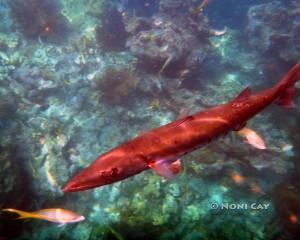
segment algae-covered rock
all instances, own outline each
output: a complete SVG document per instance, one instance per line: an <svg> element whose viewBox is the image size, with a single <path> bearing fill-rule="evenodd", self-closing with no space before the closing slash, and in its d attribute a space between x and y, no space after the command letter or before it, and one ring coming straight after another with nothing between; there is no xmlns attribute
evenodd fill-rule
<svg viewBox="0 0 300 240"><path fill-rule="evenodd" d="M121 104L121 103L125 104L129 101L130 96L136 88L139 81L139 79L131 69L126 68L116 69L112 67L107 68L103 75L96 80L96 88L102 92L102 99L106 102L112 104Z"/></svg>
<svg viewBox="0 0 300 240"><path fill-rule="evenodd" d="M295 39L299 34L298 30L300 25L299 22L294 20L299 13L299 8L291 6L286 6L280 1L275 0L270 2L250 7L248 13L248 23L247 28L248 40L251 47L263 53L269 53L274 54L275 52L280 55L281 58L286 61L297 60L300 54L298 50L298 43L295 43ZM290 28L286 28L286 26L290 26ZM275 47L280 45L280 48Z"/></svg>
<svg viewBox="0 0 300 240"><path fill-rule="evenodd" d="M110 3L104 3L102 7L103 10L101 14L101 24L97 27L96 34L97 41L99 42L105 51L121 51L125 49L125 45L128 35L126 31L123 19L122 13L118 10L116 6Z"/></svg>
<svg viewBox="0 0 300 240"><path fill-rule="evenodd" d="M61 9L58 1L54 0L29 0L25 2L18 0L12 0L8 2L11 9L11 13L21 30L25 37L32 39L38 40L39 38L45 41L55 42L60 41L67 36L68 30L68 24L67 20L61 13Z"/></svg>

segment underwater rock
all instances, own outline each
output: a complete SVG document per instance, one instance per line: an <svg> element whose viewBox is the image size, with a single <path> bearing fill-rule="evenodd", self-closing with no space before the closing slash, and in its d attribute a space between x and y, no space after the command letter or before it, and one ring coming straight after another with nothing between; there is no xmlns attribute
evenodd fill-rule
<svg viewBox="0 0 300 240"><path fill-rule="evenodd" d="M185 222L194 221L198 221L202 216L203 218L203 213L199 207L195 205L188 205L183 211L182 216L182 220Z"/></svg>
<svg viewBox="0 0 300 240"><path fill-rule="evenodd" d="M248 15L248 24L246 28L248 39L249 45L255 50L260 52L260 54L269 52L271 56L280 55L285 61L295 60L299 58L300 54L299 52L291 55L284 53L287 52L289 53L297 51L295 47L299 45L297 44L294 46L293 42L297 33L298 32L293 29L300 25L298 22L293 21L293 17L294 13L291 9L285 6L279 1L275 0L268 3L253 6L249 8Z"/></svg>
<svg viewBox="0 0 300 240"><path fill-rule="evenodd" d="M39 101L44 99L54 90L58 88L59 84L53 79L46 79L47 74L43 76L43 71L36 66L24 66L15 70L13 74L13 79L10 85L13 90L18 94L34 101Z"/></svg>
<svg viewBox="0 0 300 240"><path fill-rule="evenodd" d="M169 185L169 190L168 190L170 194L174 197L179 197L181 193L180 192L179 186L175 183Z"/></svg>
<svg viewBox="0 0 300 240"><path fill-rule="evenodd" d="M40 39L44 41L52 42L56 42L61 40L65 38L69 30L67 19L62 15L60 11L60 7L57 0L29 0L25 1L21 0L12 0L8 2L11 9L12 15L20 27L23 34L28 38L37 40Z"/></svg>
<svg viewBox="0 0 300 240"><path fill-rule="evenodd" d="M131 30L135 33L127 41L126 45L132 54L138 58L140 67L150 73L162 73L171 78L182 77L181 73L184 69L193 70L197 68L204 60L210 47L209 41L207 41L209 34L205 33L208 31L206 26L198 27L195 28L191 23L192 19L179 19L175 20L165 15L156 15L152 17L151 29L142 30L137 33L136 29L149 28L150 23L149 22L143 27L130 26L136 22L127 21L127 28L135 30Z"/></svg>
<svg viewBox="0 0 300 240"><path fill-rule="evenodd" d="M300 201L299 180L298 173L292 178L288 180L290 181L285 181L278 184L272 189L271 196L274 204L275 212L277 217L276 219L281 224L277 227L280 228L280 235L285 236L286 234L292 238L290 239L297 239L300 233L300 229L297 222L298 221L298 217L300 210ZM274 220L269 224L268 228L272 227Z"/></svg>
<svg viewBox="0 0 300 240"><path fill-rule="evenodd" d="M13 50L16 48L20 41L19 37L15 35L10 35L2 33L0 33L0 51L4 51Z"/></svg>
<svg viewBox="0 0 300 240"><path fill-rule="evenodd" d="M87 1L81 0L71 0L67 1L60 1L60 3L62 7L61 13L66 17L72 28L77 33L82 33L84 29L87 29L93 27L93 28L97 25L97 21L99 16L99 14L101 11L101 6L103 1L99 1L91 0Z"/></svg>
<svg viewBox="0 0 300 240"><path fill-rule="evenodd" d="M122 13L118 10L116 6L110 3L105 3L102 8L101 18L100 16L101 24L96 29L96 38L98 42L102 47L106 51L121 51L125 49L125 45L128 34L125 29Z"/></svg>
<svg viewBox="0 0 300 240"><path fill-rule="evenodd" d="M14 95L5 91L1 90L3 91L0 90L0 97L1 95L0 101L0 131L9 127L10 125L10 119L16 117L16 113L19 106L19 103L14 99Z"/></svg>
<svg viewBox="0 0 300 240"><path fill-rule="evenodd" d="M158 4L161 1L157 0L128 0L126 1L122 1L125 9L130 12L137 16L150 16L155 13L157 12Z"/></svg>
<svg viewBox="0 0 300 240"><path fill-rule="evenodd" d="M168 14L169 15L173 16L180 15L184 12L187 12L192 5L193 3L193 1L189 0L185 1L177 0L161 0L159 4L159 12Z"/></svg>
<svg viewBox="0 0 300 240"><path fill-rule="evenodd" d="M109 66L105 71L102 76L95 80L96 89L102 93L102 98L106 103L115 104L127 104L129 99L130 94L136 89L139 79L133 72L133 71L127 68L120 68L120 69Z"/></svg>
<svg viewBox="0 0 300 240"><path fill-rule="evenodd" d="M148 73L157 73L165 75L170 78L182 78L182 72L189 71L195 71L202 63L208 54L211 45L208 39L210 36L214 35L214 31L209 28L207 18L200 16L197 18L193 18L188 8L182 6L187 6L191 4L180 1L160 1L161 6L158 13L149 18L135 17L126 16L125 23L126 28L130 36L127 41L126 44L132 54L138 58L138 66ZM165 9L176 9L183 7L177 14L175 17L172 12Z"/></svg>
<svg viewBox="0 0 300 240"><path fill-rule="evenodd" d="M268 169L268 171L272 171L278 174L288 174L293 168L294 167L293 162L287 160L287 156L285 156L281 151L277 156L273 156L276 154L266 154L262 156L258 156L255 158L249 158L249 161L252 166L258 170L261 170ZM268 155L268 158L273 160L268 161L264 160Z"/></svg>
<svg viewBox="0 0 300 240"><path fill-rule="evenodd" d="M240 31L231 30L227 30L223 36L217 37L215 36L211 38L211 40L215 55L218 57L218 61L222 62L222 66L226 72L230 68L234 68L238 67L240 70L242 67L242 72L249 72L254 80L255 79L259 78L252 75L255 74L259 74L260 69L258 69L260 59L256 53L249 51L245 48L243 46L241 39ZM244 76L239 78L244 79ZM212 55L211 58L212 60Z"/></svg>
<svg viewBox="0 0 300 240"><path fill-rule="evenodd" d="M141 31L146 31L151 29L152 27L152 23L151 19L141 17L137 17L133 16L134 17L130 17L126 19L125 18L126 22L125 27L127 32L131 35L134 35Z"/></svg>
<svg viewBox="0 0 300 240"><path fill-rule="evenodd" d="M19 102L15 99L13 93L12 95L5 93L0 95L1 99L0 110L0 162L1 166L0 173L0 207L2 208L12 204L17 205L27 200L27 194L32 194L32 184L31 186L32 176L28 173L26 164L28 155L28 151L26 147L26 141L21 137L22 133L22 127L19 120L21 115L19 112L20 108Z"/></svg>
<svg viewBox="0 0 300 240"><path fill-rule="evenodd" d="M9 15L9 10L8 1L1 1L0 14L0 20L1 24L0 27L0 32L5 32L9 33L10 32L13 25L13 22ZM1 47L1 42L0 45Z"/></svg>
<svg viewBox="0 0 300 240"><path fill-rule="evenodd" d="M293 42L298 52L300 52L300 40L299 42L300 36L300 22L299 25L296 26L295 29L294 35Z"/></svg>
<svg viewBox="0 0 300 240"><path fill-rule="evenodd" d="M23 169L18 166L17 160L14 156L14 150L16 150L15 146L13 146L14 140L12 136L18 128L18 125L9 119L16 117L17 103L13 102L13 97L6 94L2 95L1 91L0 116L0 162L1 166L0 173L0 189L1 193L0 200L0 206L2 209L8 200L9 202L8 196L12 196L20 190L20 186L22 171Z"/></svg>
<svg viewBox="0 0 300 240"><path fill-rule="evenodd" d="M187 38L188 36L183 33L182 32L178 33L174 30L170 28L169 30L154 29L146 31L140 31L137 35L132 37L127 43L127 45L132 53L139 58L143 65L154 69L154 70L162 72L166 66L167 66L172 62L178 62L184 59L188 53L189 49Z"/></svg>

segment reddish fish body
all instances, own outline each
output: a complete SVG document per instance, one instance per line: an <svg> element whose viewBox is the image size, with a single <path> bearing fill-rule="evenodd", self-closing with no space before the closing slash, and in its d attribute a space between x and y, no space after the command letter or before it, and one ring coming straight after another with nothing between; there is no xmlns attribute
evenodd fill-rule
<svg viewBox="0 0 300 240"><path fill-rule="evenodd" d="M137 137L122 144L100 156L89 166L84 169L72 178L63 189L64 192L76 191L80 191L116 182L139 173L151 167L164 175L169 175L169 171L174 172L174 162L184 155L208 143L219 136L227 134L230 131L239 130L244 126L248 120L269 105L275 100L280 105L287 107L292 106L292 99L295 92L295 83L300 77L300 63L298 63L285 75L279 83L270 88L252 95L249 87L243 91L233 100L225 104L219 105L186 117L180 119L142 134Z"/></svg>

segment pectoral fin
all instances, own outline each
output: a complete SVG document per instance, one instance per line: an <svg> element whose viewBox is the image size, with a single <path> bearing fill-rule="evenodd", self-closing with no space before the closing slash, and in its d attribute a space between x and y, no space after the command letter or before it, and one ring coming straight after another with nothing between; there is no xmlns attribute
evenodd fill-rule
<svg viewBox="0 0 300 240"><path fill-rule="evenodd" d="M177 116L176 120L187 117L189 116L191 112L191 108L185 107L187 108L184 108L180 109L179 115Z"/></svg>
<svg viewBox="0 0 300 240"><path fill-rule="evenodd" d="M174 162L170 163L166 161L162 160L157 161L149 164L148 166L158 173L160 175L168 179L172 179L175 175L179 173L181 168L181 164L180 159L178 159Z"/></svg>
<svg viewBox="0 0 300 240"><path fill-rule="evenodd" d="M252 90L249 86L247 87L239 93L239 95L232 100L235 102L240 102L250 97L252 92Z"/></svg>
<svg viewBox="0 0 300 240"><path fill-rule="evenodd" d="M64 228L66 225L66 223L61 223L57 226L60 228Z"/></svg>

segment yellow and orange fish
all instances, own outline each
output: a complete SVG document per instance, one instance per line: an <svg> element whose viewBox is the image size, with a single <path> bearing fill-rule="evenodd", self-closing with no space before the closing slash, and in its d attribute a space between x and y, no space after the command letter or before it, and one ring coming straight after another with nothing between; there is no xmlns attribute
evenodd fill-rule
<svg viewBox="0 0 300 240"><path fill-rule="evenodd" d="M60 224L63 225L67 223L72 223L79 222L85 220L85 217L76 213L72 211L60 208L54 208L42 209L37 211L31 212L24 211L11 208L6 208L8 209L2 209L2 211L17 213L20 216L16 219L21 219L32 218L44 220L52 222L55 222Z"/></svg>
<svg viewBox="0 0 300 240"><path fill-rule="evenodd" d="M246 140L248 143L256 148L261 149L266 149L266 146L263 139L253 130L249 128L244 127L244 128L239 131L238 132L239 135L246 138Z"/></svg>

